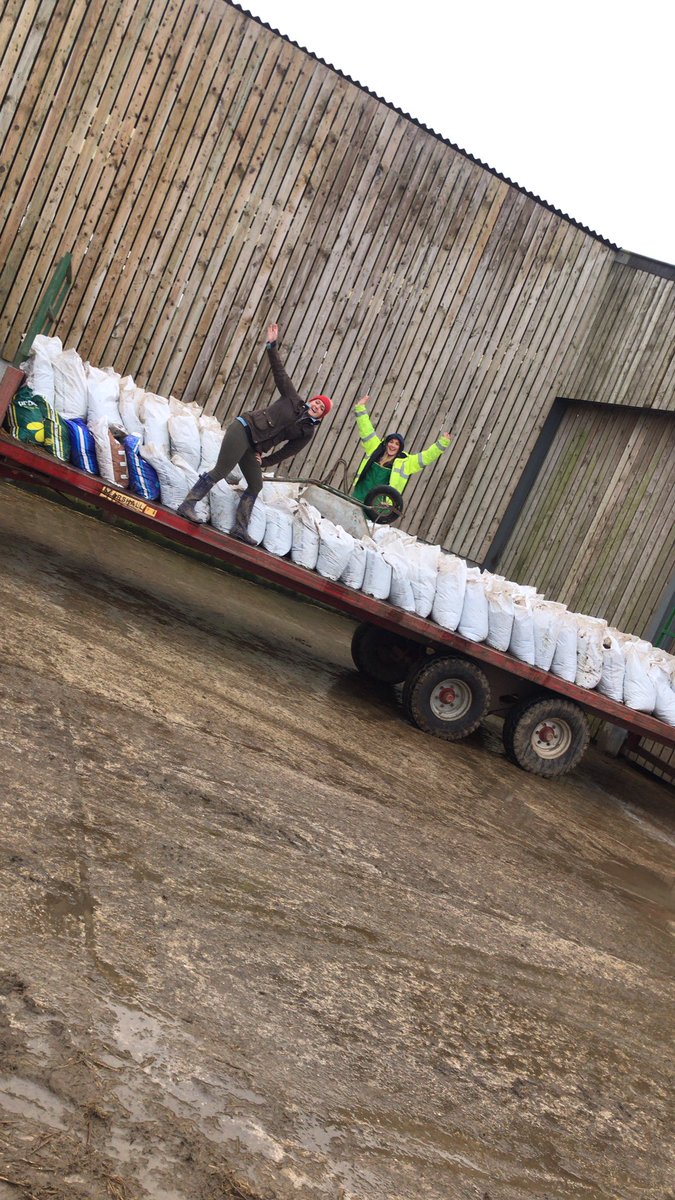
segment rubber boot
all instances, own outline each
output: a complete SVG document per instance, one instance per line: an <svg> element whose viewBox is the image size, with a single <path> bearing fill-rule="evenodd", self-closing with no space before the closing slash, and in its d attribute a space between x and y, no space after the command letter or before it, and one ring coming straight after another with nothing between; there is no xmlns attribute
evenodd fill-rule
<svg viewBox="0 0 675 1200"><path fill-rule="evenodd" d="M232 537L250 546L256 546L257 544L248 534L247 530L256 498L255 495L247 490L243 493L236 511L235 522L231 534Z"/></svg>
<svg viewBox="0 0 675 1200"><path fill-rule="evenodd" d="M185 499L177 509L176 511L179 516L195 522L201 522L196 510L196 504L205 498L214 486L214 482L208 472L201 475L191 489Z"/></svg>

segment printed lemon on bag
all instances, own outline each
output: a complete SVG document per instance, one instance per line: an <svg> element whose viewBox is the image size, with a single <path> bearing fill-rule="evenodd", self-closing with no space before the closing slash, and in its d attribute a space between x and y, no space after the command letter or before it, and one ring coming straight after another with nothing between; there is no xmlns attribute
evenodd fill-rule
<svg viewBox="0 0 675 1200"><path fill-rule="evenodd" d="M17 393L7 411L5 423L10 435L25 443L44 446L45 438L45 421L49 414L48 405L42 397L34 394L29 386L24 385Z"/></svg>

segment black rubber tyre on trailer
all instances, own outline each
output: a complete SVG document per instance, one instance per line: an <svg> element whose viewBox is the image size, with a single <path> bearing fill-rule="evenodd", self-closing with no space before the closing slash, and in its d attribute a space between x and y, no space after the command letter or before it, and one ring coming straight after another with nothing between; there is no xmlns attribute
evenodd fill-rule
<svg viewBox="0 0 675 1200"><path fill-rule="evenodd" d="M530 700L513 706L505 720L502 734L504 746L509 759L526 771L548 778L560 776L573 769L581 760L589 742L589 730L585 714L574 702L560 698L549 697Z"/></svg>
<svg viewBox="0 0 675 1200"><path fill-rule="evenodd" d="M453 657L436 657L419 665L406 680L403 695L404 711L411 722L423 731L450 741L461 740L476 729L490 707L490 688L486 676L476 664L469 660Z"/></svg>
<svg viewBox="0 0 675 1200"><path fill-rule="evenodd" d="M357 626L352 638L351 651L354 664L360 672L369 678L378 682L393 684L404 682L414 666L424 654L424 647L401 636L380 627L364 623Z"/></svg>
<svg viewBox="0 0 675 1200"><path fill-rule="evenodd" d="M392 523L403 514L403 500L401 494L391 486L381 485L370 490L363 501L366 515L370 520L380 525L387 525Z"/></svg>

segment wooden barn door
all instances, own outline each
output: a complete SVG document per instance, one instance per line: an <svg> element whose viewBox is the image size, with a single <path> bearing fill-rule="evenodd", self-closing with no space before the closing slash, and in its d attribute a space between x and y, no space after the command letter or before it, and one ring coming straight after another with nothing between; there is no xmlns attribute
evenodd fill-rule
<svg viewBox="0 0 675 1200"><path fill-rule="evenodd" d="M549 599L562 601L575 611L601 616L620 629L655 640L672 603L675 538L674 506L675 484L675 418L668 414L569 402L532 487L520 511L506 547L493 569L510 579L536 585ZM672 778L675 771L675 751L642 739L625 747L627 756L659 777Z"/></svg>
<svg viewBox="0 0 675 1200"><path fill-rule="evenodd" d="M601 616L624 631L655 636L653 625L670 593L675 543L673 496L675 492L675 419L674 415L569 402L523 507L495 570L518 582L535 584L549 599L561 601L576 611Z"/></svg>

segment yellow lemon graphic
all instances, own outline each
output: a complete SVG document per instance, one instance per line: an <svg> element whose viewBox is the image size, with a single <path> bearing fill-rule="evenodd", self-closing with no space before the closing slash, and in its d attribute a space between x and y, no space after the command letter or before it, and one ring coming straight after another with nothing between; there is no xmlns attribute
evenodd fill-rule
<svg viewBox="0 0 675 1200"><path fill-rule="evenodd" d="M32 433L35 442L40 443L44 442L45 438L45 431L43 422L33 421L27 424L26 429Z"/></svg>

